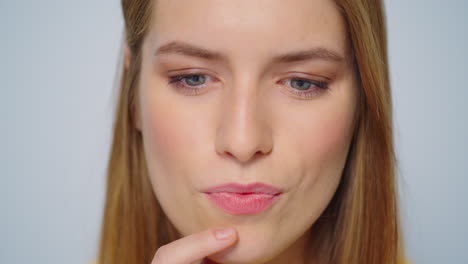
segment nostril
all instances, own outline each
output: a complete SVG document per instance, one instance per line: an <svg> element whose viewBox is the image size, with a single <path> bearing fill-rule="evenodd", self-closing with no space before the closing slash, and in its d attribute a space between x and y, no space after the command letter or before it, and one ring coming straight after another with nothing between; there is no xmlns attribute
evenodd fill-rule
<svg viewBox="0 0 468 264"><path fill-rule="evenodd" d="M225 152L225 155L229 157L235 157L232 153L228 152Z"/></svg>

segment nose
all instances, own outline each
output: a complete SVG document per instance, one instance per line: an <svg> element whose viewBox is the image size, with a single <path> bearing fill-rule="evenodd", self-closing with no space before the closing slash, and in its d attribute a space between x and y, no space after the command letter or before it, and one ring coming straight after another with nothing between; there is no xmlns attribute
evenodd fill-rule
<svg viewBox="0 0 468 264"><path fill-rule="evenodd" d="M269 121L266 110L260 103L261 99L257 97L254 89L229 89L229 94L226 94L221 108L219 119L220 121L216 135L216 140L215 145L217 153L222 156L234 159L238 162L243 164L251 162L256 159L269 154L273 148L272 132L268 122Z"/></svg>

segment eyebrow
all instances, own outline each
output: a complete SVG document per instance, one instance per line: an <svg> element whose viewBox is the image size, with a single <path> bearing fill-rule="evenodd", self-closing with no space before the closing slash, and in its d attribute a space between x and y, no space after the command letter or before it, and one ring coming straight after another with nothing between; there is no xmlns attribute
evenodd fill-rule
<svg viewBox="0 0 468 264"><path fill-rule="evenodd" d="M172 54L170 53L178 54L210 60L227 60L226 56L220 53L196 46L185 42L177 41L173 41L159 47L154 53L154 56L165 54ZM323 47L316 47L311 49L282 54L274 57L272 61L278 63L288 63L309 60L322 60L334 62L341 62L345 60L344 57L337 52Z"/></svg>

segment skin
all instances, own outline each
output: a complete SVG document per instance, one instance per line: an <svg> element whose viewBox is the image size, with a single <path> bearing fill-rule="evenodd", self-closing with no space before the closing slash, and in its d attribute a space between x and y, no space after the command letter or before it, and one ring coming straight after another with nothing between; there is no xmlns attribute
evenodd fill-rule
<svg viewBox="0 0 468 264"><path fill-rule="evenodd" d="M154 11L150 31L143 44L141 77L139 87L137 127L143 134L145 156L154 192L169 219L184 238L170 244L156 254L161 263L189 263L207 256L219 263L308 263L303 257L309 229L325 209L336 190L342 174L352 137L357 96L356 81L348 55L348 47L344 22L332 0L240 0L232 1L210 0L159 0ZM214 206L200 190L229 182L247 183L261 182L279 187L284 191L279 200L266 211L255 215L231 215ZM159 47L174 41L179 41L221 54L223 59L215 60L174 52L154 53ZM343 60L334 60L315 57L299 61L278 63L271 59L280 54L312 49L318 47L337 53ZM186 91L168 82L173 75L196 74L205 76L204 83L197 86L185 85ZM232 226L237 232L236 240L216 246L210 228ZM329 83L327 90L312 84L305 92L292 83L298 78ZM297 93L311 92L306 98ZM189 92L199 88L197 95Z"/></svg>

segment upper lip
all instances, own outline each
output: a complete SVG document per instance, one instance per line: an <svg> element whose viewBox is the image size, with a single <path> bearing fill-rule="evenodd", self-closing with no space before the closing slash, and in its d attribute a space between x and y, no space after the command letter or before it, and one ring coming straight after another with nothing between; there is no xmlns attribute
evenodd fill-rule
<svg viewBox="0 0 468 264"><path fill-rule="evenodd" d="M275 195L282 193L280 189L268 184L258 182L256 183L245 184L235 183L229 183L211 187L202 192L209 193L229 192L234 193L261 193Z"/></svg>

